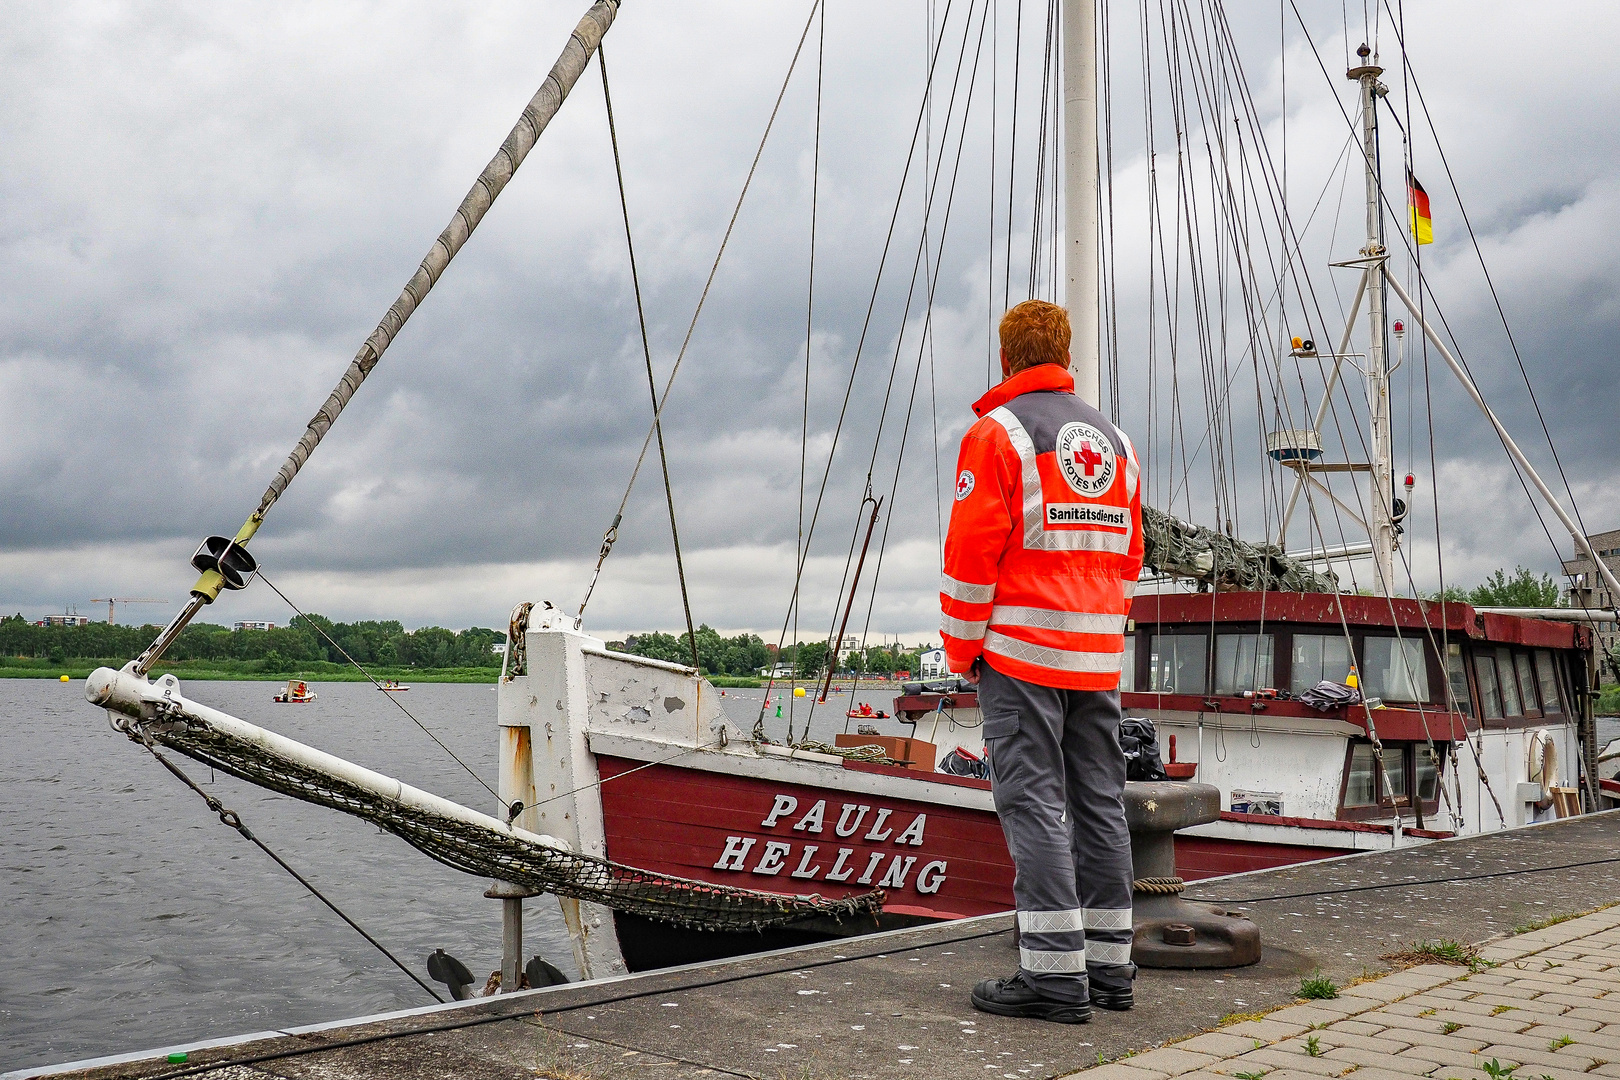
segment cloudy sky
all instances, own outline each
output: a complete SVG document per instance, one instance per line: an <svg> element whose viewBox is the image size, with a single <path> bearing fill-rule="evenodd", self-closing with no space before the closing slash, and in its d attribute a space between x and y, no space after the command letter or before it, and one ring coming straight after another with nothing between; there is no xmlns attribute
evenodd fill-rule
<svg viewBox="0 0 1620 1080"><path fill-rule="evenodd" d="M543 78L586 4L576 0L449 7L326 1L301 4L5 4L0 76L0 608L36 617L107 595L168 597L128 617L160 618L186 595L189 553L205 534L232 532ZM853 386L805 576L803 633L825 634L870 467L887 537L875 601L863 589L854 623L916 641L933 635L942 484L986 373L987 314L1002 299L1016 0L995 0L992 31L978 44L983 1L830 2L826 21L819 171L813 156L818 30L812 30L669 401L665 430L695 618L726 630L778 635L792 586L798 512L812 178L820 178L806 453L812 507L846 393ZM302 606L339 618L398 618L410 625L499 625L520 599L577 607L651 418L598 73L594 63L522 169L253 542L268 574ZM1611 63L1620 7L1590 2L1549 21L1521 5L1412 1L1404 13L1410 58L1576 498L1591 530L1620 526L1612 431L1620 324L1620 80ZM629 1L606 40L654 362L662 381L674 360L811 5ZM1173 328L1192 341L1198 319L1151 281L1138 5L1114 4L1112 39L1121 417L1150 458L1151 498L1211 525L1222 475L1243 535L1275 533L1275 479L1262 468L1261 431L1281 407L1240 332L1213 351L1233 419L1215 460L1204 443L1211 402L1197 346L1165 344ZM1294 293L1269 309L1264 337L1334 325L1355 284L1326 265L1360 247L1359 175L1345 172L1346 51L1376 36L1395 118L1407 123L1407 79L1388 20L1312 0L1299 23L1248 7L1231 30L1266 143L1280 170L1286 138L1288 204L1321 319ZM1407 553L1417 583L1472 582L1499 566L1557 570L1557 558L1492 433L1431 356L1435 485L1419 355L1396 386L1397 467L1419 474ZM1417 100L1411 99L1414 162L1433 199L1436 240L1423 259L1435 297L1485 393L1550 476L1557 474ZM682 622L656 456L637 482L586 624L606 636ZM1028 295L1044 4L1025 6L1010 297ZM931 318L921 283L905 308L923 224L924 147L918 146L853 384L850 375L925 85L928 39L948 10L925 156L937 168L924 269L938 275ZM222 598L207 619L287 618L263 586ZM1175 187L1174 122L1154 112L1160 213ZM954 163L966 96L948 104L966 28L961 96L980 57L959 170ZM1385 179L1400 207L1399 129L1385 123ZM1321 379L1285 372L1296 416ZM1354 392L1333 409L1355 444ZM1149 341L1148 299L1162 325Z"/></svg>

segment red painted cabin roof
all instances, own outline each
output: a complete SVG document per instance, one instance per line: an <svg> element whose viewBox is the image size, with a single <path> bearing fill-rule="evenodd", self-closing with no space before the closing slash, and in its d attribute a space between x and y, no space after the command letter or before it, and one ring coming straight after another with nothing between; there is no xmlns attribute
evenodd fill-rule
<svg viewBox="0 0 1620 1080"><path fill-rule="evenodd" d="M1259 592L1219 592L1139 595L1132 601L1131 616L1137 624L1282 623L1340 626L1341 617L1350 626L1398 627L1403 630L1443 630L1477 640L1545 648L1568 649L1589 647L1590 629L1571 624L1509 615L1476 612L1470 604L1454 601L1440 602L1346 594Z"/></svg>

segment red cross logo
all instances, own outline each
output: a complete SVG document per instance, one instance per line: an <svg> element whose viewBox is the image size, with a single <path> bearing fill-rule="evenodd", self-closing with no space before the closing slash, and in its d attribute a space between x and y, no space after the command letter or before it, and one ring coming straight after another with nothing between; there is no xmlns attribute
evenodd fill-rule
<svg viewBox="0 0 1620 1080"><path fill-rule="evenodd" d="M1084 466L1086 478L1094 478L1096 474L1096 468L1106 460L1093 446L1089 438L1080 441L1080 449L1073 451L1073 455L1077 464Z"/></svg>

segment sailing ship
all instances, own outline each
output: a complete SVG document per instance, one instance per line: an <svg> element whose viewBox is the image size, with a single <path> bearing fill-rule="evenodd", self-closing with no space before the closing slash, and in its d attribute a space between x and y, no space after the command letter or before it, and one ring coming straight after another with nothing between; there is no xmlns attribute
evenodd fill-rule
<svg viewBox="0 0 1620 1080"><path fill-rule="evenodd" d="M498 813L484 815L253 726L187 698L173 674L151 679L152 666L195 614L223 590L247 587L256 568L247 546L269 511L473 230L567 96L619 13L617 0L598 0L580 22L544 85L236 535L205 540L192 562L201 575L188 605L137 660L92 675L86 695L147 749L164 746L261 785L372 820L440 861L497 882L488 894L503 901L503 986L520 985L523 900L545 891L558 897L584 978L1010 909L1013 870L985 778L949 763L982 763L984 744L975 694L964 684L915 684L894 699L891 733L846 732L831 745L768 735L764 705L753 725L736 720L697 667L618 652L584 628L583 613L527 601L512 611L498 690ZM1280 536L1302 495L1319 542L1330 514L1364 526L1367 543L1287 553L1280 542L1254 544L1147 509L1142 520L1152 581L1135 597L1125 639L1122 697L1127 713L1154 722L1179 773L1220 789L1221 818L1183 836L1176 869L1186 879L1495 829L1599 807L1590 692L1597 680L1590 622L1613 614L1555 611L1517 614L1401 595L1403 499L1397 498L1390 430L1389 293L1453 373L1579 547L1586 539L1533 469L1418 303L1391 271L1378 140L1381 69L1366 47L1347 74L1359 93L1356 151L1366 181L1366 244L1343 265L1361 276L1339 348L1321 352L1307 336L1280 335L1283 355L1331 371L1313 425L1278 406L1265 453L1294 483ZM1053 278L1061 262L1073 324L1076 392L1098 405L1106 382L1103 193L1098 136L1096 11L1088 0L1064 0L1047 33L1061 55L1063 243L1053 243ZM1345 366L1361 371L1367 388L1365 460L1327 461L1322 424ZM1324 567L1370 555L1375 573L1367 596L1346 590ZM1367 312L1365 352L1349 352L1363 301ZM847 585L846 621L862 574L859 563ZM596 565L609 557L620 521L614 519ZM664 406L656 394L650 443ZM1059 222L1054 194L1045 229Z"/></svg>

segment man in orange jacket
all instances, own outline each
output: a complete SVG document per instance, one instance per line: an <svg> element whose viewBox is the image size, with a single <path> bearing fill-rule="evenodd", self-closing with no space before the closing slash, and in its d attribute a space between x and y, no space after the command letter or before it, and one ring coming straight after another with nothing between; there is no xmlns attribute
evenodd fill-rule
<svg viewBox="0 0 1620 1080"><path fill-rule="evenodd" d="M972 1004L983 1011L1072 1023L1089 1021L1092 1006L1130 1009L1135 968L1130 959L1132 876L1129 835L1122 799L1127 764L1117 737L1121 716L1118 693L1128 609L1143 562L1138 458L1128 438L1095 408L1074 395L1069 366L1070 325L1063 308L1031 299L1006 312L1000 327L1003 380L972 407L979 419L962 440L942 584L942 631L949 668L977 683L996 806L1017 871L1014 888L1020 939L1020 968L1012 978L983 980L972 991Z"/></svg>

